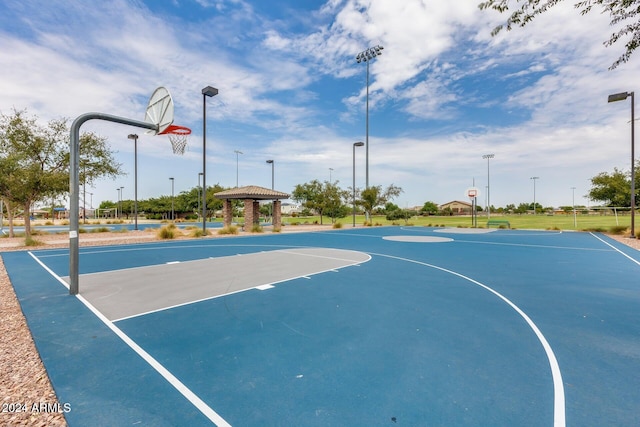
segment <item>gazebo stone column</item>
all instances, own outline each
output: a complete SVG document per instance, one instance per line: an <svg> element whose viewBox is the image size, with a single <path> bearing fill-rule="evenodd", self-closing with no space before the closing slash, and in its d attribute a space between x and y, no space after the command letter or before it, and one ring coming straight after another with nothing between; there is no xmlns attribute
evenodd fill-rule
<svg viewBox="0 0 640 427"><path fill-rule="evenodd" d="M281 202L280 200L277 200L273 201L273 218L272 220L274 229L275 228L281 228L282 222Z"/></svg>
<svg viewBox="0 0 640 427"><path fill-rule="evenodd" d="M223 202L223 219L224 227L228 227L231 226L233 219L233 214L232 203L230 199L224 199Z"/></svg>
<svg viewBox="0 0 640 427"><path fill-rule="evenodd" d="M260 206L259 201L255 200L253 202L253 219L252 226L255 225L259 225L260 221Z"/></svg>
<svg viewBox="0 0 640 427"><path fill-rule="evenodd" d="M244 202L244 229L245 231L250 230L252 225L254 221L254 217L253 206L254 200L252 199L245 199Z"/></svg>

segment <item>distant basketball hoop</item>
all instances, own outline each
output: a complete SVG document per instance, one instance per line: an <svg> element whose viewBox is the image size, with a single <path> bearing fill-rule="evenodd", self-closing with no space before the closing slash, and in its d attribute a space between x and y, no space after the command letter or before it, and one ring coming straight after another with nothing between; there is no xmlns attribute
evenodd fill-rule
<svg viewBox="0 0 640 427"><path fill-rule="evenodd" d="M175 125L169 125L164 131L159 133L159 135L167 135L171 143L173 152L175 154L183 155L185 151L191 133L191 129L183 126Z"/></svg>

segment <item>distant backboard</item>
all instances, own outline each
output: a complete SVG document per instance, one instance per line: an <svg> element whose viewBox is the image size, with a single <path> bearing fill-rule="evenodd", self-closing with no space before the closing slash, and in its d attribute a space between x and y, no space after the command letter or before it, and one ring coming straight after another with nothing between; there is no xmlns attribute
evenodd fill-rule
<svg viewBox="0 0 640 427"><path fill-rule="evenodd" d="M169 91L163 87L158 87L154 92L149 100L145 116L145 122L158 125L158 131L156 132L152 130L147 132L148 133L154 135L164 132L174 121L174 105Z"/></svg>

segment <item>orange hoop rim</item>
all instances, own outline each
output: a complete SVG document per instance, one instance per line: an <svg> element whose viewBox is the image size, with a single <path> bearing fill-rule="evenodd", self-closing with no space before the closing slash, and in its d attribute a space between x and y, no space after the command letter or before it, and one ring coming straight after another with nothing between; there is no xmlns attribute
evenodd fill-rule
<svg viewBox="0 0 640 427"><path fill-rule="evenodd" d="M170 125L162 132L158 134L161 135L169 134L180 135L190 135L192 131L191 130L190 128L184 126L174 125Z"/></svg>

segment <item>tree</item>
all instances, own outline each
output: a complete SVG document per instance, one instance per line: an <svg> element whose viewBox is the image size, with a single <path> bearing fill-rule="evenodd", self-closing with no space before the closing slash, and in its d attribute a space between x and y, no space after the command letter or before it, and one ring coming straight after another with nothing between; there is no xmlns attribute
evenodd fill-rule
<svg viewBox="0 0 640 427"><path fill-rule="evenodd" d="M429 201L427 201L420 210L421 214L426 215L436 215L438 212L438 205L433 202Z"/></svg>
<svg viewBox="0 0 640 427"><path fill-rule="evenodd" d="M336 217L341 217L347 214L347 210L342 201L348 199L348 195L346 191L340 189L337 185L337 180L334 184L326 181L323 183L315 179L308 183L296 185L292 193L292 199L302 204L304 208L314 211L320 216L320 224L323 222L322 215L329 215L334 223Z"/></svg>
<svg viewBox="0 0 640 427"><path fill-rule="evenodd" d="M580 14L584 15L590 12L595 5L601 6L602 12L608 12L611 17L611 26L633 19L637 21L627 23L619 31L613 33L604 44L609 47L625 36L632 35L625 45L625 51L612 65L610 69L616 68L620 63L627 62L635 49L640 45L640 23L636 18L640 12L640 0L583 0L575 3L574 7L580 10ZM492 35L497 35L504 27L508 31L515 26L523 27L530 22L538 15L545 12L563 0L487 0L479 4L480 9L492 9L502 13L509 11L511 3L519 3L517 7L509 16L504 24L499 25L492 30Z"/></svg>
<svg viewBox="0 0 640 427"><path fill-rule="evenodd" d="M373 186L363 190L360 194L360 199L356 202L364 209L367 218L371 218L371 214L376 207L384 205L389 201L398 196L403 192L402 188L392 184L384 190L382 190L382 186Z"/></svg>
<svg viewBox="0 0 640 427"><path fill-rule="evenodd" d="M603 202L609 206L615 206L619 207L631 205L630 172L625 172L614 168L613 173L602 172L591 179L592 187L588 194L591 200ZM636 174L635 191L636 189L636 201L638 198L638 190L640 190L640 174ZM636 169L640 168L640 162L636 162Z"/></svg>
<svg viewBox="0 0 640 427"><path fill-rule="evenodd" d="M28 240L31 236L30 215L31 206L36 202L51 199L69 192L69 129L66 119L51 120L46 126L38 125L36 117L27 117L26 111L14 111L12 115L0 115L0 194L10 205L24 207L25 235ZM80 177L83 182L90 183L103 176L115 176L120 173L120 165L116 163L106 145L106 140L92 133L84 133L80 138Z"/></svg>

